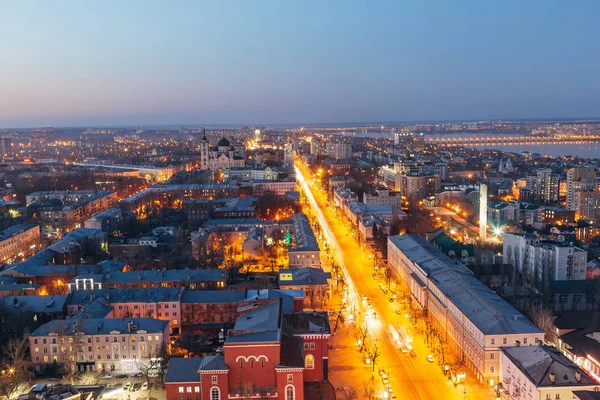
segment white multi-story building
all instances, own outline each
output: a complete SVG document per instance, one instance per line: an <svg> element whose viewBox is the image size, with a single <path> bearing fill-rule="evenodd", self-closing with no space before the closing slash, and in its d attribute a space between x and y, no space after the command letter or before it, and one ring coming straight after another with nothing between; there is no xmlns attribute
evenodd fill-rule
<svg viewBox="0 0 600 400"><path fill-rule="evenodd" d="M586 279L587 252L569 243L565 243L543 240L533 234L513 233L505 233L503 244L503 262L514 266L522 273L529 274L534 271L538 282L561 280L582 280Z"/></svg>
<svg viewBox="0 0 600 400"><path fill-rule="evenodd" d="M395 209L400 209L402 206L402 198L399 192L394 192L387 189L377 189L372 192L365 192L363 196L363 203L368 206L379 206L388 205Z"/></svg>
<svg viewBox="0 0 600 400"><path fill-rule="evenodd" d="M335 141L331 140L326 143L326 155L331 158L338 160L343 159L347 159L351 158L352 154L352 144L340 141Z"/></svg>
<svg viewBox="0 0 600 400"><path fill-rule="evenodd" d="M379 175L379 180L390 189L396 191L400 191L402 182L402 173L392 167L386 165L380 166Z"/></svg>
<svg viewBox="0 0 600 400"><path fill-rule="evenodd" d="M167 345L169 337L169 322L150 318L122 318L112 319L97 318L85 319L77 316L66 320L54 320L39 327L29 337L30 352L32 364L37 370L41 370L46 365L50 365L54 363L70 365L80 371L116 371L135 372L139 371L140 362L147 362L149 358L156 358L162 347Z"/></svg>
<svg viewBox="0 0 600 400"><path fill-rule="evenodd" d="M288 250L289 268L320 267L320 248L309 221L306 215L299 213L297 213L292 216L292 230L294 246Z"/></svg>
<svg viewBox="0 0 600 400"><path fill-rule="evenodd" d="M492 385L497 384L500 373L500 348L517 345L528 346L538 345L545 334L529 320L476 278L467 267L450 258L420 236L410 234L388 237L388 262L390 267L410 288L412 302L430 324L430 328L438 332L448 345L449 351L459 355L464 361L464 365L482 382Z"/></svg>
<svg viewBox="0 0 600 400"><path fill-rule="evenodd" d="M269 181L256 181L252 182L252 193L259 196L269 192L279 195L284 195L289 192L296 191L296 181L291 179L287 180Z"/></svg>
<svg viewBox="0 0 600 400"><path fill-rule="evenodd" d="M542 346L524 347L503 347L501 355L501 377L504 399L535 400L570 400L575 398L573 391L596 391L600 390L600 385L574 363L553 347Z"/></svg>
<svg viewBox="0 0 600 400"><path fill-rule="evenodd" d="M578 211L579 206L578 202L579 198L576 194L578 192L592 192L597 189L597 185L595 169L590 167L584 167L580 168L572 168L567 171L567 192L566 203L567 209L574 211Z"/></svg>
<svg viewBox="0 0 600 400"><path fill-rule="evenodd" d="M348 188L344 187L334 189L334 200L336 207L343 207L346 203L351 202L358 202L358 195Z"/></svg>

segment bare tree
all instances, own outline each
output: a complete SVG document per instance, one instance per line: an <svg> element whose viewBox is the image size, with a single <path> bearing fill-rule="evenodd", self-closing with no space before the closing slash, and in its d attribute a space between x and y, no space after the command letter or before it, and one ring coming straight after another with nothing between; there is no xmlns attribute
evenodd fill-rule
<svg viewBox="0 0 600 400"><path fill-rule="evenodd" d="M377 399L375 386L373 380L371 379L364 387L364 398L367 400L373 400Z"/></svg>
<svg viewBox="0 0 600 400"><path fill-rule="evenodd" d="M530 316L533 322L542 330L543 330L545 335L550 331L554 320L554 316L552 310L546 308L541 305L536 305L531 308L530 312Z"/></svg>
<svg viewBox="0 0 600 400"><path fill-rule="evenodd" d="M165 346L155 347L149 344L146 344L147 348L142 359L138 360L138 367L140 371L143 375L145 379L148 384L149 390L149 398L151 394L150 375L155 374L160 375L164 365L162 358L162 356L165 352L161 349Z"/></svg>
<svg viewBox="0 0 600 400"><path fill-rule="evenodd" d="M333 315L335 322L333 332L335 333L337 329L340 322L343 324L345 320L343 313L346 307L346 302L343 302L340 307Z"/></svg>
<svg viewBox="0 0 600 400"><path fill-rule="evenodd" d="M372 365L372 370L374 373L376 361L379 356L381 353L381 351L378 345L378 339L376 339L373 343L370 354Z"/></svg>
<svg viewBox="0 0 600 400"><path fill-rule="evenodd" d="M356 389L348 387L343 387L341 391L342 399L345 400L356 400L358 399L358 395Z"/></svg>
<svg viewBox="0 0 600 400"><path fill-rule="evenodd" d="M357 334L359 340L361 340L361 347L360 349L361 351L366 348L366 342L368 341L369 335L368 325L365 323L364 324L356 328L358 329Z"/></svg>
<svg viewBox="0 0 600 400"><path fill-rule="evenodd" d="M26 332L23 336L10 339L5 346L3 353L4 369L3 373L0 377L0 397L5 397L9 400L15 399L28 388L30 378L28 354L29 334Z"/></svg>

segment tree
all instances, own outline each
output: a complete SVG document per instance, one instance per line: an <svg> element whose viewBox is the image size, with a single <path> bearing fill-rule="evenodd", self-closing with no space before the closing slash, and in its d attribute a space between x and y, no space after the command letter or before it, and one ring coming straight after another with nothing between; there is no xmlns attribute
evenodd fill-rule
<svg viewBox="0 0 600 400"><path fill-rule="evenodd" d="M359 340L361 340L361 346L360 350L362 351L366 346L366 343L369 337L369 332L367 323L366 322L364 323L356 329L358 329L357 334Z"/></svg>
<svg viewBox="0 0 600 400"><path fill-rule="evenodd" d="M371 350L370 357L371 355L372 368L372 370L374 373L376 361L380 354L380 349L378 345L378 339L376 339L373 343Z"/></svg>
<svg viewBox="0 0 600 400"><path fill-rule="evenodd" d="M337 329L340 322L343 324L345 320L344 318L343 311L345 310L346 306L346 302L345 302L343 303L342 303L339 309L335 312L334 316L335 322L333 332L335 333Z"/></svg>
<svg viewBox="0 0 600 400"><path fill-rule="evenodd" d="M551 330L554 319L553 311L544 307L540 304L532 307L530 311L530 316L532 320L540 329L544 331L544 335Z"/></svg>
<svg viewBox="0 0 600 400"><path fill-rule="evenodd" d="M0 397L5 397L9 400L15 399L27 389L29 381L31 377L29 369L28 352L28 345L29 341L28 334L26 333L22 337L10 339L4 348L3 355L3 373L0 377Z"/></svg>
<svg viewBox="0 0 600 400"><path fill-rule="evenodd" d="M388 266L384 271L384 277L386 284L389 290L393 276L393 273L391 269L392 268Z"/></svg>
<svg viewBox="0 0 600 400"><path fill-rule="evenodd" d="M156 373L154 374L164 375L165 363L161 357L166 356L166 350L164 345L160 345L160 347L154 347L150 344L146 344L147 348L142 359L138 360L138 367L140 371L144 376L149 388L149 396L150 398L152 387L150 384L150 375ZM161 382L162 384L162 377Z"/></svg>
<svg viewBox="0 0 600 400"><path fill-rule="evenodd" d="M375 386L373 380L371 379L364 387L364 396L366 400L374 400L377 398L376 393Z"/></svg>
<svg viewBox="0 0 600 400"><path fill-rule="evenodd" d="M356 389L348 387L343 387L341 391L342 399L345 400L356 400L358 399L358 395Z"/></svg>

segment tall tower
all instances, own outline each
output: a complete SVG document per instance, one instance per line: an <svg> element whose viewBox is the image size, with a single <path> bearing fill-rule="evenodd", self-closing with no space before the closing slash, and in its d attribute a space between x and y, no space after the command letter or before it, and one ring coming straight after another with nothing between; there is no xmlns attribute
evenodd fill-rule
<svg viewBox="0 0 600 400"><path fill-rule="evenodd" d="M261 130L259 129L255 129L254 133L255 139L255 141L257 144L260 143L261 139Z"/></svg>
<svg viewBox="0 0 600 400"><path fill-rule="evenodd" d="M480 183L480 187L479 192L480 190L479 213L479 231L480 241L482 242L486 241L487 229L487 204L488 200L487 191L487 184L483 183Z"/></svg>

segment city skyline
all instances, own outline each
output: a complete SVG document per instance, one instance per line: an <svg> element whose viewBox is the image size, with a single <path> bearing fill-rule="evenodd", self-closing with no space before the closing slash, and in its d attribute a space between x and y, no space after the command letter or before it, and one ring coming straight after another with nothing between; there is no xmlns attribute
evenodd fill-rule
<svg viewBox="0 0 600 400"><path fill-rule="evenodd" d="M128 3L76 4L61 2L51 4L5 4L0 7L0 36L11 39L0 56L0 127L9 128L44 126L102 126L188 124L284 124L386 121L422 121L512 119L584 119L600 117L600 107L595 101L600 85L600 78L594 73L600 65L600 56L593 53L594 38L600 35L593 19L599 5L590 3L530 2L516 6L462 2L451 6L414 4L378 3L376 8L365 3L287 4L264 2L259 5L240 2L226 4L188 3L163 8L157 3Z"/></svg>

